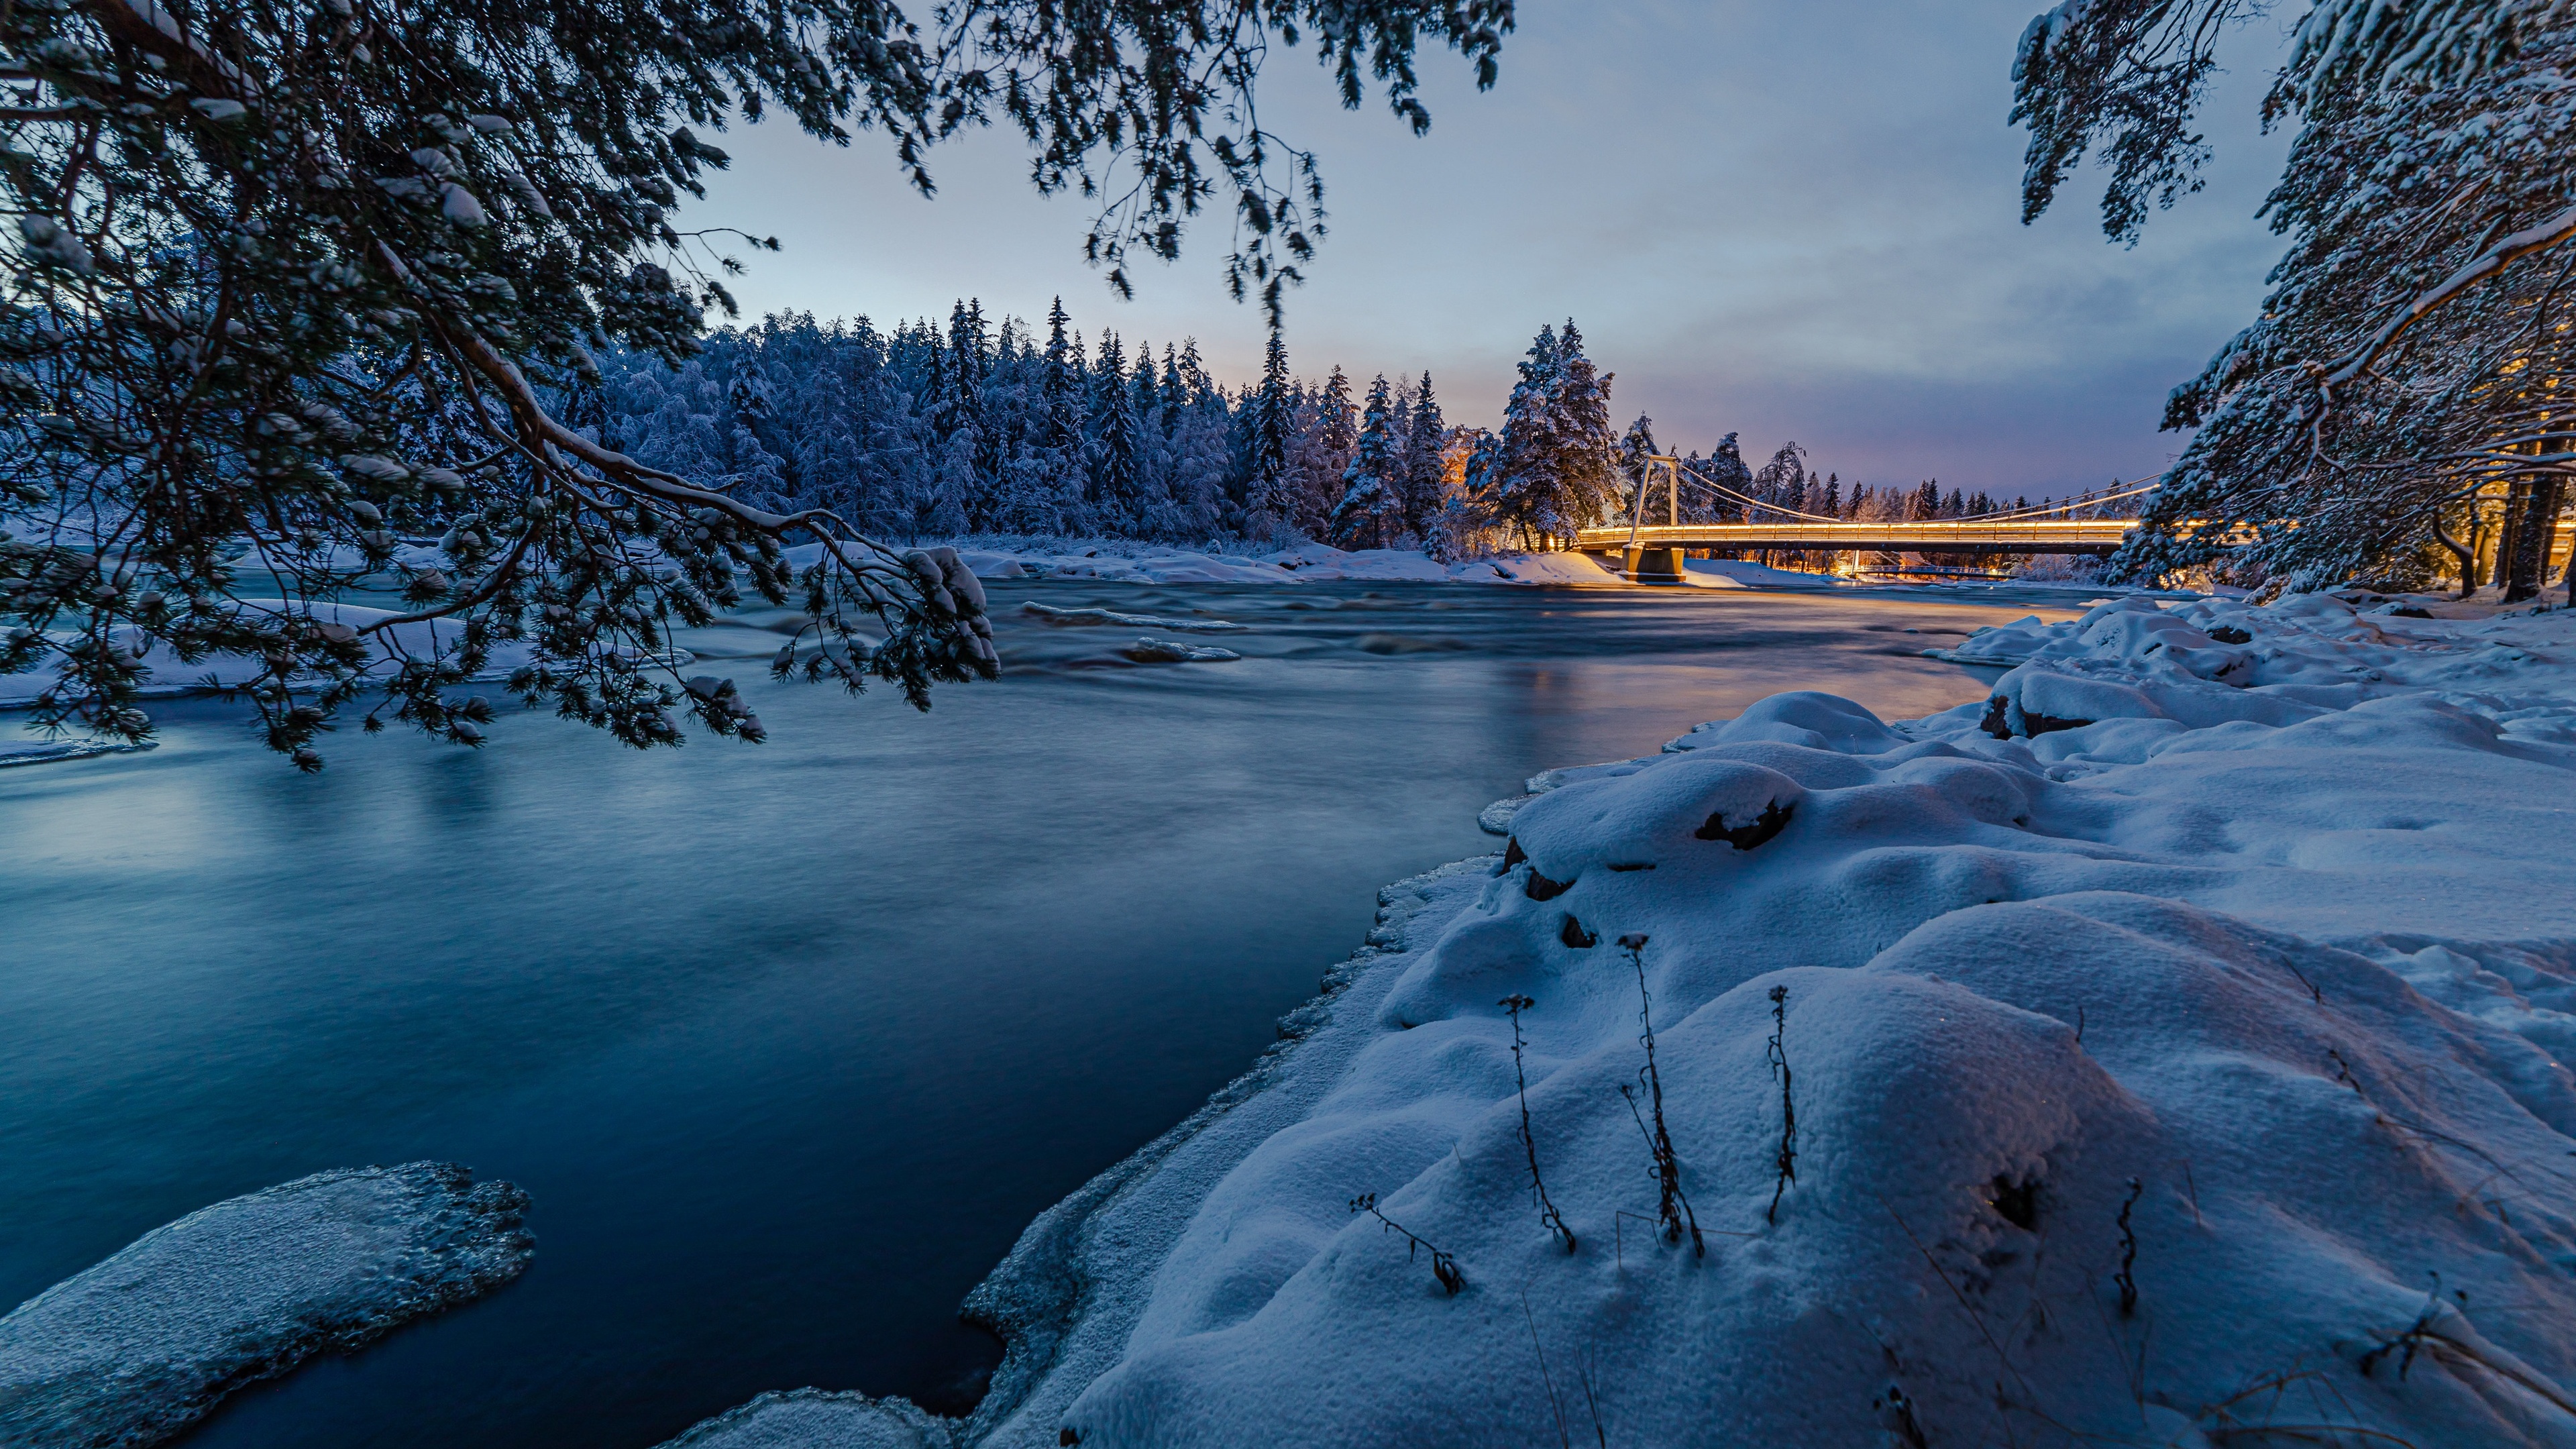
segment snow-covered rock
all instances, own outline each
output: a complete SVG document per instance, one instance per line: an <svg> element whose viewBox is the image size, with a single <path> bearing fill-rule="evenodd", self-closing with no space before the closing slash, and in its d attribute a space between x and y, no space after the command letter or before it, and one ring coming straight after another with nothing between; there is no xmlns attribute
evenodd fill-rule
<svg viewBox="0 0 2576 1449"><path fill-rule="evenodd" d="M1141 663L1227 662L1240 660L1242 656L1237 652L1219 647L1193 645L1178 641L1159 640L1149 637L1141 637L1120 652L1129 659Z"/></svg>
<svg viewBox="0 0 2576 1449"><path fill-rule="evenodd" d="M527 1197L508 1183L475 1184L464 1167L423 1163L325 1172L216 1204L153 1231L94 1267L53 1287L0 1318L0 1443L18 1449L151 1445L177 1434L246 1383L284 1373L315 1354L355 1350L406 1322L489 1293L526 1269L534 1243L519 1226Z"/></svg>
<svg viewBox="0 0 2576 1449"><path fill-rule="evenodd" d="M971 1303L1012 1352L965 1437L985 1445L2116 1443L2576 1444L2576 864L2565 849L2576 766L2576 629L2567 615L2483 622L2360 619L2331 599L2264 608L2124 601L2048 631L1998 689L1941 716L1891 725L1829 695L1779 695L1641 759L1542 774L1508 817L1505 854L1390 894L1414 903L1291 1024L1295 1043L1164 1139L1047 1214ZM1674 1171L1667 1230L1655 1103Z"/></svg>

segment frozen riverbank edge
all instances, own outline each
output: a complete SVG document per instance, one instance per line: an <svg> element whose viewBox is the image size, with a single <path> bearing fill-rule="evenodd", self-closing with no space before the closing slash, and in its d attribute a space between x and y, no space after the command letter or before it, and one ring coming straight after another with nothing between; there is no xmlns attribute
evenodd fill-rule
<svg viewBox="0 0 2576 1449"><path fill-rule="evenodd" d="M1042 1216L969 1305L1011 1345L987 1401L962 1424L832 1395L883 1444L1512 1443L1599 1435L1614 1443L2263 1442L2576 1444L2576 871L2565 859L2576 765L2576 613L2445 621L2372 614L2320 595L2269 607L2120 599L2070 623L1987 630L1959 652L2020 663L1966 705L1891 727L1830 696L1782 694L1636 760L1547 772L1508 819L1508 851L1387 889L1379 928L1260 1064L1185 1123ZM1660 1089L1689 1222L1706 1247L1661 1235L1650 1140L1620 1087ZM1361 1193L1455 1262L1460 1289L1349 1203ZM844 1443L831 1437L758 1438L755 1412L705 1444ZM1573 1239L1550 1232L1532 1192L1532 1150ZM1651 991L1660 1077L1644 1072L1639 990Z"/></svg>
<svg viewBox="0 0 2576 1449"><path fill-rule="evenodd" d="M516 1278L529 1264L534 1241L519 1227L528 1199L510 1183L474 1183L467 1168L419 1161L401 1166L328 1171L212 1205L158 1229L0 1317L0 1443L18 1449L152 1445L177 1435L248 1383L284 1374L314 1356L358 1350L409 1321L473 1300Z"/></svg>

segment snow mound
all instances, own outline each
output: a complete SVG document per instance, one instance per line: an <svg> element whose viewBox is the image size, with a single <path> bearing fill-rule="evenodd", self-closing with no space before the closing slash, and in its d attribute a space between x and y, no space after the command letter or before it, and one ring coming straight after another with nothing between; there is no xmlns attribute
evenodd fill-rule
<svg viewBox="0 0 2576 1449"><path fill-rule="evenodd" d="M2226 599L2199 600L2169 608L2136 596L2107 602L2075 620L2045 626L2032 619L1978 633L1942 658L2014 666L1993 688L1980 724L1997 737L2035 737L2111 720L2139 722L2121 732L2131 740L2239 721L2278 727L2402 695L2428 694L2489 720L2508 733L2563 740L2567 723L2558 698L2569 686L2569 627L2547 614L2505 616L2472 623L2363 613L2331 595L2305 595L2265 609Z"/></svg>
<svg viewBox="0 0 2576 1449"><path fill-rule="evenodd" d="M1831 695L1783 694L1671 743L1666 754L1536 777L1500 860L1443 878L1387 948L1358 957L1297 1020L1298 1046L1160 1143L1047 1215L969 1306L1012 1344L970 1441L995 1445L1636 1443L2576 1443L2576 867L2560 847L2576 762L2576 630L2565 617L2387 632L2329 600L2269 608L2120 600L2054 632L1989 698L1896 726Z"/></svg>
<svg viewBox="0 0 2576 1449"><path fill-rule="evenodd" d="M948 1449L956 1443L953 1422L937 1418L900 1399L874 1400L862 1394L803 1389L762 1394L742 1406L702 1422L664 1444L660 1449Z"/></svg>
<svg viewBox="0 0 2576 1449"><path fill-rule="evenodd" d="M137 629L119 631L119 644L141 651L140 660L151 675L140 692L144 698L165 698L220 691L254 682L266 667L258 658L220 653L191 663L181 661L165 644L146 640ZM453 648L463 636L463 623L450 619L401 623L368 637L377 663L385 664L406 656L424 656L436 648ZM292 604L280 599L246 599L241 606L251 613L301 612L320 623L360 627L397 616L393 611L331 602ZM57 681L52 668L0 677L0 709L27 707ZM501 679L533 658L533 647L523 642L504 642L491 648L486 669L476 679ZM61 636L56 642L74 643L72 636Z"/></svg>
<svg viewBox="0 0 2576 1449"><path fill-rule="evenodd" d="M326 1172L213 1205L156 1230L92 1268L53 1287L0 1319L0 1441L17 1449L158 1443L186 1429L235 1388L288 1371L315 1354L352 1351L411 1320L487 1294L527 1268L534 1242L519 1226L527 1197L508 1183L475 1184L462 1166L421 1163Z"/></svg>
<svg viewBox="0 0 2576 1449"><path fill-rule="evenodd" d="M1212 620L1175 620L1152 616L1121 613L1102 608L1062 608L1031 600L1022 605L1023 612L1044 622L1072 626L1107 625L1164 629L1181 632L1236 632L1248 630L1250 626L1230 621Z"/></svg>

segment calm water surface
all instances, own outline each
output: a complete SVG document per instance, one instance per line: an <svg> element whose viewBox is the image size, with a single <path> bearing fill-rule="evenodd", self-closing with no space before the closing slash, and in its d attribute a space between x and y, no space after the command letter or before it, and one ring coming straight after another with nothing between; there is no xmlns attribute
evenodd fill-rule
<svg viewBox="0 0 2576 1449"><path fill-rule="evenodd" d="M157 752L0 773L0 1298L12 1305L194 1207L329 1167L445 1158L529 1189L539 1252L524 1279L485 1301L239 1396L188 1442L210 1446L649 1446L766 1388L854 1388L962 1412L1000 1354L954 1311L1033 1215L1185 1114L1248 1063L1370 925L1378 885L1489 847L1473 816L1538 768L1632 755L1776 690L1820 687L1903 717L1971 698L1982 678L1916 653L1986 622L2069 615L2075 594L2004 600L1398 585L1153 588L995 585L1006 679L942 692L934 714L762 676L778 638L756 614L688 641L751 697L773 740L638 754L546 715L507 712L482 751L343 733L318 778L289 770L220 705L169 705ZM1016 611L1028 599L1250 622L1242 663L1131 668L1114 651L1141 631L1045 626Z"/></svg>

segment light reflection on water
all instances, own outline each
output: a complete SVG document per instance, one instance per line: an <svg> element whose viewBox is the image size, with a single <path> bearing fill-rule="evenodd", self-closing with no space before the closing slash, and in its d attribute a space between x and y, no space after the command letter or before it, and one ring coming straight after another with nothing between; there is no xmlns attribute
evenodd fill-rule
<svg viewBox="0 0 2576 1449"><path fill-rule="evenodd" d="M192 1445L648 1446L761 1390L816 1383L964 1407L998 1352L953 1313L1034 1214L1183 1115L1247 1063L1369 925L1379 884L1487 848L1473 815L1538 768L1631 755L1779 689L1828 688L1897 718L1972 698L1981 680L1916 652L1984 623L2071 613L2067 594L2004 606L1910 598L1330 584L1286 590L995 585L1006 680L942 692L934 715L761 677L780 637L759 614L691 637L708 668L736 676L773 738L640 755L545 716L507 713L482 752L340 733L319 778L286 769L220 705L169 705L159 751L0 774L0 1305L14 1303L198 1205L328 1167L435 1156L529 1188L538 1266L495 1298L239 1397ZM1115 653L1144 629L1048 627L1015 612L1025 597L1146 614L1238 618L1255 633L1186 637L1243 651L1233 664L1133 668Z"/></svg>

